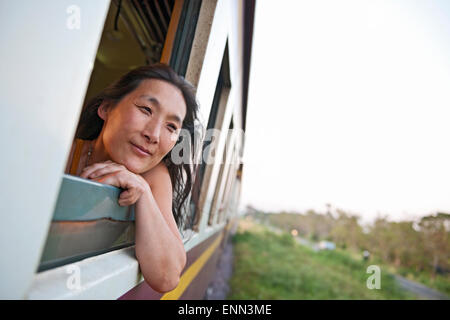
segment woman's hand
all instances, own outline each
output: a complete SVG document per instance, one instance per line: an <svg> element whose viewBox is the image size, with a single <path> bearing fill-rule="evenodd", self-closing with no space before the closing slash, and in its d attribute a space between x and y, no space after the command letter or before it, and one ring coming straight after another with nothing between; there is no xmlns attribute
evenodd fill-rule
<svg viewBox="0 0 450 320"><path fill-rule="evenodd" d="M127 206L132 205L137 202L145 191L149 189L149 186L142 176L131 172L124 166L107 160L106 162L96 163L83 169L83 171L80 177L93 180L98 182L115 186L125 190L121 193L118 201L120 206Z"/></svg>

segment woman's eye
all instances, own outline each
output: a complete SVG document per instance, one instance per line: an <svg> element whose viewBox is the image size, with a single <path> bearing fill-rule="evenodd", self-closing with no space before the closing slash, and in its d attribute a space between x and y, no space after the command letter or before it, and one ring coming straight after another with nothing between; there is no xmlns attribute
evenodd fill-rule
<svg viewBox="0 0 450 320"><path fill-rule="evenodd" d="M146 114L147 114L151 115L152 113L152 109L148 107L144 106L140 106L136 105L140 108L140 110Z"/></svg>
<svg viewBox="0 0 450 320"><path fill-rule="evenodd" d="M177 127L175 125L169 124L168 127L171 132L175 132L177 129Z"/></svg>

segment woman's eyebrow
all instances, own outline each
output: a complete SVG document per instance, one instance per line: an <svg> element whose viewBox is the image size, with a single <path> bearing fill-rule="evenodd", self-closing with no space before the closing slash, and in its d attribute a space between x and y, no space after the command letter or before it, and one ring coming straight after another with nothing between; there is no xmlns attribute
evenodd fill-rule
<svg viewBox="0 0 450 320"><path fill-rule="evenodd" d="M148 95L143 95L138 98L143 98L147 100L153 104L154 104L159 107L160 107L160 104L158 99L152 96Z"/></svg>
<svg viewBox="0 0 450 320"><path fill-rule="evenodd" d="M153 104L156 108L160 110L162 108L158 99L152 96L148 95L143 95L138 98L143 98L147 100ZM174 114L169 114L167 118L170 120L174 121L181 125L182 121L180 117L178 115Z"/></svg>
<svg viewBox="0 0 450 320"><path fill-rule="evenodd" d="M178 115L174 114L169 114L167 117L167 119L178 123L180 126L182 122L180 117ZM158 108L160 107L158 106L157 106Z"/></svg>

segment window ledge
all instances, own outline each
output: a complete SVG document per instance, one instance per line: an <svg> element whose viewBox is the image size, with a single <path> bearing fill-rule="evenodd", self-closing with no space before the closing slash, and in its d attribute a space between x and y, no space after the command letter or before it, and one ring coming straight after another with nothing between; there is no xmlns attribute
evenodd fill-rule
<svg viewBox="0 0 450 320"><path fill-rule="evenodd" d="M90 300L107 299L117 299L144 280L140 272L138 262L135 256L135 246L131 246L106 253L42 272L36 274L31 287L26 296L26 299L34 300L63 299L71 300L80 299ZM188 238L184 239L184 245L186 252L198 245L225 226L225 222L212 226L207 226L200 234L191 230ZM75 278L78 269L80 282L79 288L76 288L76 283Z"/></svg>
<svg viewBox="0 0 450 320"><path fill-rule="evenodd" d="M115 299L118 298L141 282L143 278L139 270L138 262L135 257L135 247L133 246L86 259L81 261L36 274L35 278L29 291L26 298L31 300L40 299ZM79 275L79 282L77 282L77 275Z"/></svg>

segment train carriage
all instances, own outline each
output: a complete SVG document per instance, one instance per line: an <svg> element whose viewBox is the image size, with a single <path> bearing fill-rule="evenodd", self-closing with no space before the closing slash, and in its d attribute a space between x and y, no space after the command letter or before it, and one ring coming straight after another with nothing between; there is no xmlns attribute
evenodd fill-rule
<svg viewBox="0 0 450 320"><path fill-rule="evenodd" d="M255 4L255 0L100 0L49 1L8 2L0 4L0 30L3 48L0 52L2 103L1 132L2 150L2 183L1 282L0 297L10 299L201 299L213 277L219 257L237 218L243 166L242 162ZM177 288L164 294L154 291L143 280L134 252L134 207L121 207L116 203L120 189L63 173L84 102L124 73L136 67L157 62L166 63L196 87L196 97L199 103L201 120L198 124L198 140L192 142L200 152L195 172L195 181L188 205L184 209L186 223L179 225L187 255L187 261Z"/></svg>

